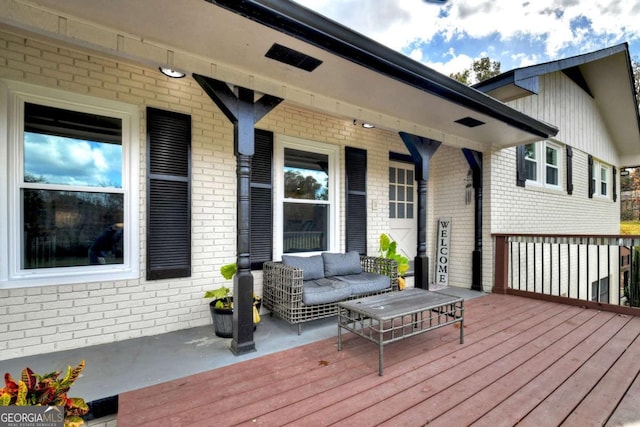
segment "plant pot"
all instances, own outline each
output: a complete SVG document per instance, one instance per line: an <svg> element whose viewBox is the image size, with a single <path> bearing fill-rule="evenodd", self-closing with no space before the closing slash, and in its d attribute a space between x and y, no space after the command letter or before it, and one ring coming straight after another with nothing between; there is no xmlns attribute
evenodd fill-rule
<svg viewBox="0 0 640 427"><path fill-rule="evenodd" d="M216 308L215 306L217 299L209 303L214 326L215 334L220 337L225 338L233 338L233 309L225 308Z"/></svg>
<svg viewBox="0 0 640 427"><path fill-rule="evenodd" d="M223 338L233 338L233 308L216 308L215 305L218 300L214 300L209 303L215 332L216 335ZM255 304L259 312L261 305L261 299L255 300ZM256 330L256 326L254 323L254 331Z"/></svg>

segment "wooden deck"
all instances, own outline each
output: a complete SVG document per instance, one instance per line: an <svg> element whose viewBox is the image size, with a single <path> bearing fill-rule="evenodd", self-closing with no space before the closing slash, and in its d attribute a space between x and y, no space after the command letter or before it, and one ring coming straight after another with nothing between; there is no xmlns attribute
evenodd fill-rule
<svg viewBox="0 0 640 427"><path fill-rule="evenodd" d="M119 395L118 427L163 426L214 426L237 425L264 426L299 426L344 425L354 427L375 425L396 426L522 426L614 426L640 424L640 318L512 296L491 294L465 302L465 344L459 344L459 331L453 325L386 346L384 376L378 376L378 351L376 345L351 334L345 334L341 353L336 350L336 339L329 339L177 380Z"/></svg>

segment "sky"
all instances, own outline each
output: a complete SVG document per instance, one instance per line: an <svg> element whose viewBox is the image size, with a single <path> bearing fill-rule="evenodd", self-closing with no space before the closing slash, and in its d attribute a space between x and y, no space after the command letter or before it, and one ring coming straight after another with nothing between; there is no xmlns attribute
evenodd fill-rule
<svg viewBox="0 0 640 427"><path fill-rule="evenodd" d="M431 0L295 0L296 2L414 59L446 75L468 69L474 60L484 57L500 62L500 72L582 54L627 42L632 60L640 60L640 0L449 0L445 1Z"/></svg>
<svg viewBox="0 0 640 427"><path fill-rule="evenodd" d="M24 175L40 179L49 184L100 187L111 187L122 188L122 149L121 145L82 140L25 132L24 147Z"/></svg>

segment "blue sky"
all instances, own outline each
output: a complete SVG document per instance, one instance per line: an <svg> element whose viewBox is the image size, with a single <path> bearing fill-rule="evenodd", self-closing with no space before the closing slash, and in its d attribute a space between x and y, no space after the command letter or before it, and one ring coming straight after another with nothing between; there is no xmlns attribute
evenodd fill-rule
<svg viewBox="0 0 640 427"><path fill-rule="evenodd" d="M500 62L502 72L512 69L582 54L625 42L629 44L632 59L640 60L640 0L448 0L442 5L423 0L294 0L300 4L309 8L447 75L468 68L474 60L487 56L492 60Z"/></svg>

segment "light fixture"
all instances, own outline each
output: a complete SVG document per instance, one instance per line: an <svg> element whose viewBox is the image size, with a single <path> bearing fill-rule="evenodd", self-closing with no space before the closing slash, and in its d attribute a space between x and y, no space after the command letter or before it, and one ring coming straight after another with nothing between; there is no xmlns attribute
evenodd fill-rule
<svg viewBox="0 0 640 427"><path fill-rule="evenodd" d="M361 126L366 129L370 129L375 128L375 125L372 124L367 122L361 122ZM353 125L357 125L358 122L355 118L353 121Z"/></svg>
<svg viewBox="0 0 640 427"><path fill-rule="evenodd" d="M171 78L182 78L186 76L185 72L178 71L174 69L167 67L158 67L161 72L161 73Z"/></svg>

